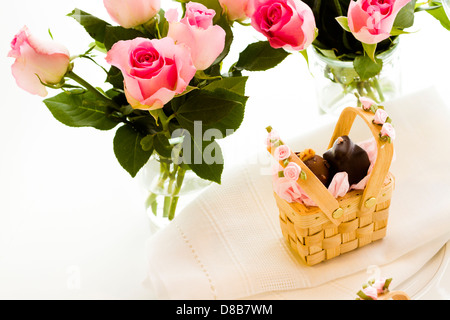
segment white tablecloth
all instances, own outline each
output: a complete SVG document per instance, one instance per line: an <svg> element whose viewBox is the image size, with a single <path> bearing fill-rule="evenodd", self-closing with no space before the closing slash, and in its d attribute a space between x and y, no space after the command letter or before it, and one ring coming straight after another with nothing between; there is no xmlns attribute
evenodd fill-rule
<svg viewBox="0 0 450 320"><path fill-rule="evenodd" d="M368 277L367 269L378 270L381 276L394 278L393 287L418 271L450 238L450 170L448 170L450 146L446 139L450 136L450 111L434 90L427 90L386 104L386 108L393 120L397 133L395 144L396 158L391 170L396 177L396 186L391 205L387 236L382 240L312 267L305 266L289 248L280 231L278 219L278 210L272 195L271 176L267 174L267 162L255 163L228 168L221 186L213 185L179 214L173 223L150 238L147 245L149 285L154 287L158 299L235 299L250 298L317 299L352 299ZM294 149L314 148L318 152L323 152L329 141L334 125L329 124L299 137L281 137ZM356 141L367 138L368 130L357 121L351 133L352 139ZM263 159L265 151L261 140L259 159Z"/></svg>

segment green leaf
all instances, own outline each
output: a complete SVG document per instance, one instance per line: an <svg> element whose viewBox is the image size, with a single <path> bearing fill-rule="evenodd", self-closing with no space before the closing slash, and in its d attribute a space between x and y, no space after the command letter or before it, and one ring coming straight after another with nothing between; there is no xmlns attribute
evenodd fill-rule
<svg viewBox="0 0 450 320"><path fill-rule="evenodd" d="M363 300L372 300L374 299L368 296L361 290L357 292L357 295Z"/></svg>
<svg viewBox="0 0 450 320"><path fill-rule="evenodd" d="M165 12L162 8L160 10L156 16L149 21L144 24L143 28L148 36L148 38L154 39L155 38L163 38L167 36L169 25L165 17Z"/></svg>
<svg viewBox="0 0 450 320"><path fill-rule="evenodd" d="M375 61L375 51L376 53L377 44L370 44L362 43L365 53L368 55L371 60Z"/></svg>
<svg viewBox="0 0 450 320"><path fill-rule="evenodd" d="M200 90L185 101L178 109L175 114L177 119L181 126L189 131L193 136L198 129L195 122L201 123L201 128L203 132L209 129L219 129L223 136L215 138L223 138L231 134L240 127L244 117L245 105L248 98L232 91L222 88L217 88L213 91L205 90Z"/></svg>
<svg viewBox="0 0 450 320"><path fill-rule="evenodd" d="M268 41L261 41L249 45L246 49L240 53L239 59L235 66L236 70L260 71L264 71L272 68L276 66L284 60L289 54L288 52L283 49L276 49L272 47Z"/></svg>
<svg viewBox="0 0 450 320"><path fill-rule="evenodd" d="M343 16L339 16L341 17L336 17L336 19L340 25L341 25L343 29L349 32L351 32L351 31L348 25L348 18Z"/></svg>
<svg viewBox="0 0 450 320"><path fill-rule="evenodd" d="M154 148L154 144L155 134L149 134L141 139L141 146L144 151L152 151Z"/></svg>
<svg viewBox="0 0 450 320"><path fill-rule="evenodd" d="M122 89L123 91L124 87L124 78L122 73L121 70L113 66L112 66L108 72L107 76L106 81L107 82L113 85L114 88Z"/></svg>
<svg viewBox="0 0 450 320"><path fill-rule="evenodd" d="M133 29L127 29L120 26L106 26L105 31L104 43L107 50L110 50L115 43L122 40L131 40L140 37L145 37L145 35L141 32L137 30Z"/></svg>
<svg viewBox="0 0 450 320"><path fill-rule="evenodd" d="M240 95L245 95L246 81L247 83L248 77L246 76L239 76L237 77L225 77L220 80L216 81L213 82L203 88L204 90L213 91L216 89L223 88L236 93Z"/></svg>
<svg viewBox="0 0 450 320"><path fill-rule="evenodd" d="M107 103L102 100L97 100L95 96L90 92L86 91L80 94L69 91L60 94L54 97L43 100L45 104L56 119L67 126L74 127L93 127L100 130L109 130L115 127L119 123L108 116L111 114Z"/></svg>
<svg viewBox="0 0 450 320"><path fill-rule="evenodd" d="M450 31L450 21L443 7L441 5L441 7L431 10L427 10L427 12L440 22L441 25L446 29Z"/></svg>
<svg viewBox="0 0 450 320"><path fill-rule="evenodd" d="M381 59L375 58L375 61L374 61L366 55L361 55L356 57L353 64L354 64L355 71L357 72L361 79L363 81L367 80L379 74L382 69L383 63Z"/></svg>
<svg viewBox="0 0 450 320"><path fill-rule="evenodd" d="M222 151L219 145L215 140L209 141L204 141L203 138L200 142L192 136L190 141L191 145L190 152L183 152L183 162L189 166L196 175L203 179L211 181L220 184L224 166L224 161Z"/></svg>
<svg viewBox="0 0 450 320"><path fill-rule="evenodd" d="M135 177L141 168L148 162L153 150L145 151L142 149L141 140L145 137L130 125L126 124L118 129L114 138L114 152L118 161L125 170L133 177Z"/></svg>
<svg viewBox="0 0 450 320"><path fill-rule="evenodd" d="M155 151L160 155L167 158L171 158L172 154L173 147L166 136L162 134L156 134L154 138L153 143Z"/></svg>
<svg viewBox="0 0 450 320"><path fill-rule="evenodd" d="M404 31L403 29L399 29L394 27L391 31L390 34L392 36L396 36L404 34L410 34L411 32Z"/></svg>
<svg viewBox="0 0 450 320"><path fill-rule="evenodd" d="M198 87L188 86L187 86L185 90L186 91L181 92L183 93L177 94L174 96L177 98L183 96L191 92L192 91L200 89Z"/></svg>
<svg viewBox="0 0 450 320"><path fill-rule="evenodd" d="M412 0L402 8L397 15L395 20L393 26L398 29L405 29L410 27L413 26L414 22L414 17L416 0Z"/></svg>
<svg viewBox="0 0 450 320"><path fill-rule="evenodd" d="M105 40L105 31L107 26L111 26L110 24L88 13L76 8L72 12L67 15L73 18L81 24L93 39L103 44Z"/></svg>

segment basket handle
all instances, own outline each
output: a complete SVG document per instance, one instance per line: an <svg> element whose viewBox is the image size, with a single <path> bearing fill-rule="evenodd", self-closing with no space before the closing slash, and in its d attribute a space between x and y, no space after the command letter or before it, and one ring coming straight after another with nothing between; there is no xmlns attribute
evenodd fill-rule
<svg viewBox="0 0 450 320"><path fill-rule="evenodd" d="M376 199L384 183L385 178L388 174L394 151L392 143L384 142L378 138L382 127L371 123L374 115L359 108L349 107L343 110L336 126L328 149L332 147L337 138L344 135L348 135L355 120L357 115L360 116L369 127L377 142L377 158L366 186L358 208L362 213L373 210L376 203ZM340 206L337 200L316 176L292 150L288 162L294 162L298 164L306 175L306 180L299 178L297 182L312 201L316 204L332 223L338 226L342 221L344 217L344 211ZM274 157L275 147L269 146L268 150ZM284 168L287 166L283 160L278 163ZM281 140L280 144L285 144Z"/></svg>
<svg viewBox="0 0 450 320"><path fill-rule="evenodd" d="M288 159L289 162L293 162L299 165L301 169L306 175L306 180L299 178L297 182L312 201L314 201L331 222L337 226L342 222L343 217L343 209L339 207L339 202L334 197L317 177L295 153L291 149L291 153ZM267 150L274 156L275 149L277 148L269 146ZM287 167L284 161L279 161L279 163L283 168ZM285 144L281 141L280 139L280 144Z"/></svg>
<svg viewBox="0 0 450 320"><path fill-rule="evenodd" d="M368 126L377 143L377 157L368 181L363 193L359 207L360 211L364 212L372 210L376 202L376 200L383 185L386 177L389 171L394 152L393 143L385 142L379 139L379 135L382 127L373 123L373 114L360 108L352 107L347 107L342 112L336 126L328 148L332 147L336 139L341 136L348 135L357 116L359 116Z"/></svg>

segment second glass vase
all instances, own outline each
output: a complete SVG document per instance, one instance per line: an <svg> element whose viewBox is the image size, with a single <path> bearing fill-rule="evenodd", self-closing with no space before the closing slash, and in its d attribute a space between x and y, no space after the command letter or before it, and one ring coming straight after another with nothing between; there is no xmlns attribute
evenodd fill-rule
<svg viewBox="0 0 450 320"><path fill-rule="evenodd" d="M317 48L312 48L311 69L315 80L316 94L320 112L327 114L339 114L346 106L356 106L358 95L370 98L379 104L384 102L397 96L401 93L401 77L399 61L398 42L388 50L377 55L377 57L383 61L383 67L380 73L376 76L367 80L361 80L353 65L353 61L349 60L343 61L338 59L325 56Z"/></svg>

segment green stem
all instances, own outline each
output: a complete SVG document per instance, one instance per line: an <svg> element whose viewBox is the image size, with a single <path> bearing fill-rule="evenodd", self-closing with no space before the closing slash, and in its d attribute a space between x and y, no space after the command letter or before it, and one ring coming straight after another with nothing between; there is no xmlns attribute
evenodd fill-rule
<svg viewBox="0 0 450 320"><path fill-rule="evenodd" d="M111 106L118 111L120 111L120 108L114 101L99 90L93 86L85 80L76 74L72 71L65 75L67 77L73 80L91 92L97 97L102 100L106 101Z"/></svg>
<svg viewBox="0 0 450 320"><path fill-rule="evenodd" d="M179 198L179 194L183 183L186 171L185 169L180 166L177 174L175 187L172 194L169 212L169 220L173 220L176 210Z"/></svg>
<svg viewBox="0 0 450 320"><path fill-rule="evenodd" d="M157 202L158 194L157 194L150 192L150 193L145 203L147 211L151 206L152 211L155 216L157 216Z"/></svg>
<svg viewBox="0 0 450 320"><path fill-rule="evenodd" d="M175 183L176 175L177 177L177 172L179 167L175 164L174 167L173 172L170 173L169 178L169 182L167 190L167 195L166 195L164 200L163 217L169 217L169 215L173 194L173 184Z"/></svg>
<svg viewBox="0 0 450 320"><path fill-rule="evenodd" d="M374 93L372 89L372 85L370 81L365 81L364 84L365 90L366 88L367 96L369 97L374 100L374 101L379 102L378 100L379 100Z"/></svg>
<svg viewBox="0 0 450 320"><path fill-rule="evenodd" d="M385 99L383 92L383 91L377 78L375 76L373 79L373 82L378 93L380 100L379 102L383 102Z"/></svg>
<svg viewBox="0 0 450 320"><path fill-rule="evenodd" d="M158 118L161 122L163 127L163 131L166 137L169 139L171 138L169 127L169 124L173 117L167 117L162 108L155 111L157 112L156 113Z"/></svg>

